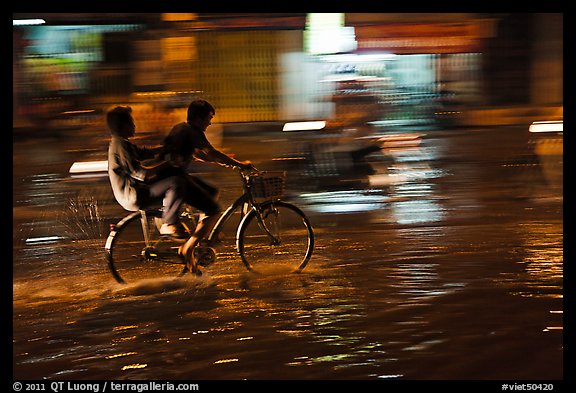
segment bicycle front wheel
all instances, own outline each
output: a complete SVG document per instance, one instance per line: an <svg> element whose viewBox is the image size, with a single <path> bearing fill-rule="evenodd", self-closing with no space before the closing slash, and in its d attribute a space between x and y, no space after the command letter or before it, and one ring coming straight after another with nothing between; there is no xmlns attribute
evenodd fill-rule
<svg viewBox="0 0 576 393"><path fill-rule="evenodd" d="M178 247L182 242L160 235L159 228L162 223L160 210L148 210L143 215L139 212L132 213L119 222L111 231L106 243L106 251L108 266L114 278L120 283L132 283L139 280L159 278L169 276L173 276L186 270L185 266L177 253Z"/></svg>
<svg viewBox="0 0 576 393"><path fill-rule="evenodd" d="M255 211L250 211L241 222L238 232L237 241L237 247L242 260L248 270L260 272L272 268L286 269L296 272L302 271L306 266L311 258L314 246L314 236L312 227L306 215L297 207L289 203L281 201L269 201L260 205L260 215Z"/></svg>

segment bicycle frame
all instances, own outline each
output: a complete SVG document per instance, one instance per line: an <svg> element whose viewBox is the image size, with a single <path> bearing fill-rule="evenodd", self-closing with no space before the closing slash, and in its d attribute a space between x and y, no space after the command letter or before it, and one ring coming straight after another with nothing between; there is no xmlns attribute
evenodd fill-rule
<svg viewBox="0 0 576 393"><path fill-rule="evenodd" d="M141 218L141 224L142 226L145 243L145 244L148 248L150 246L149 229L147 219L147 214L145 210L140 210Z"/></svg>
<svg viewBox="0 0 576 393"><path fill-rule="evenodd" d="M220 217L210 232L206 240L210 246L215 243L215 239L218 239L218 235L220 232L223 226L237 210L241 208L246 204L250 205L250 198L248 194L244 193L231 204L224 212Z"/></svg>
<svg viewBox="0 0 576 393"><path fill-rule="evenodd" d="M267 227L262 218L259 207L260 203L256 202L252 196L250 189L250 187L244 174L240 173L242 179L243 189L243 194L238 197L224 212L220 217L210 232L205 241L208 243L208 246L212 246L215 242L223 226L228 220L238 209L242 208L246 205L257 212L256 216L258 221L259 226L263 229L270 238L273 244L279 244L279 239L271 233L271 232ZM236 240L238 240L240 228L242 227L242 222L248 211L243 212L243 218L237 228Z"/></svg>

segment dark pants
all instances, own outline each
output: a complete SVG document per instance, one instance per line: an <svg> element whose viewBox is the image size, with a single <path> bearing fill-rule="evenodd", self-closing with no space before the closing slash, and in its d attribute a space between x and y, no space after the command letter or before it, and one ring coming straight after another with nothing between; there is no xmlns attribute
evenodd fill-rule
<svg viewBox="0 0 576 393"><path fill-rule="evenodd" d="M221 211L221 208L217 201L219 190L215 187L198 177L186 174L185 177L185 188L184 201L188 204L204 212L207 216L211 216L217 214Z"/></svg>
<svg viewBox="0 0 576 393"><path fill-rule="evenodd" d="M143 194L141 206L147 206L162 201L163 209L163 221L167 224L176 224L178 221L178 213L180 206L184 203L196 208L209 216L219 213L221 210L220 206L217 202L218 189L199 178L180 171L168 171L161 174L157 180L148 184L147 189Z"/></svg>

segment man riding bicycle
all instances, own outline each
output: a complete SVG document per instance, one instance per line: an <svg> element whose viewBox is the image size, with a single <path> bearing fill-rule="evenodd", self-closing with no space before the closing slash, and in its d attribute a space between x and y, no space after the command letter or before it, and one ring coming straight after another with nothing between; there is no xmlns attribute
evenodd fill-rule
<svg viewBox="0 0 576 393"><path fill-rule="evenodd" d="M180 176L185 179L183 196L184 202L202 211L205 215L199 222L193 235L180 248L179 253L192 273L200 274L193 253L194 248L215 224L221 211L221 207L217 201L218 189L199 178L189 174L187 168L189 163L194 158L227 166L235 166L245 170L255 169L250 162L240 162L213 147L206 137L205 133L215 115L215 108L207 101L203 99L196 99L189 104L187 112L187 120L174 126L164 140L163 159L170 163ZM174 224L173 230L177 233L178 229Z"/></svg>

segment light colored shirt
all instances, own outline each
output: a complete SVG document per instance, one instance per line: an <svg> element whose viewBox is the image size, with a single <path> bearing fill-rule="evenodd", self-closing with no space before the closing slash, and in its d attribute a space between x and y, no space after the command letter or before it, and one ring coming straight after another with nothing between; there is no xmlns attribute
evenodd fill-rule
<svg viewBox="0 0 576 393"><path fill-rule="evenodd" d="M135 183L144 181L146 174L146 170L141 167L140 161L144 159L149 158L153 155L148 149L138 147L126 139L116 135L112 135L108 151L108 173L113 192L116 200L124 209L131 211L135 211L139 209L137 202L137 193Z"/></svg>

